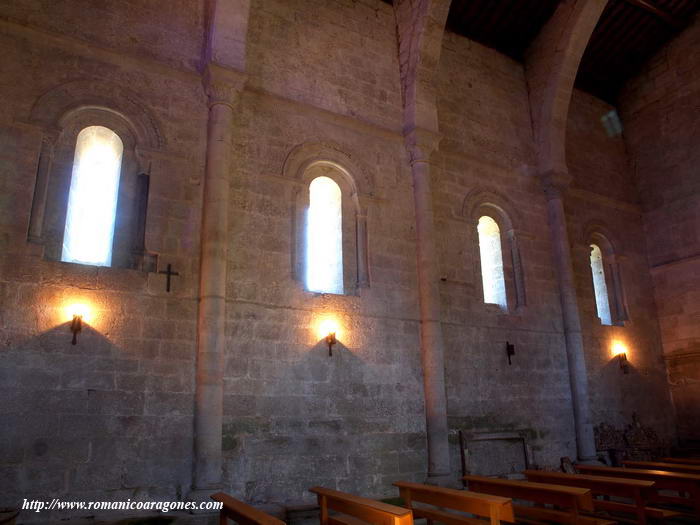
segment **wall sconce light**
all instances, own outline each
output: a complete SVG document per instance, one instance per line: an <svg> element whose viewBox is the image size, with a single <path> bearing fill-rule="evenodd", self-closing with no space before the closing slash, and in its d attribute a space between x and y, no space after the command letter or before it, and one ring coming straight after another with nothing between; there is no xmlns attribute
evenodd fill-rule
<svg viewBox="0 0 700 525"><path fill-rule="evenodd" d="M73 334L72 341L72 345L77 345L77 335L82 329L82 320L83 316L78 314L74 314L70 327L70 329Z"/></svg>
<svg viewBox="0 0 700 525"><path fill-rule="evenodd" d="M629 373L629 365L626 352L621 352L617 354L619 365L624 375Z"/></svg>
<svg viewBox="0 0 700 525"><path fill-rule="evenodd" d="M507 341L506 342L506 351L508 359L508 364L511 365L511 357L514 356L515 352L515 346Z"/></svg>
<svg viewBox="0 0 700 525"><path fill-rule="evenodd" d="M336 344L337 340L336 339L336 333L334 332L330 332L326 337L326 341L328 345L329 352L329 356L332 356L332 346Z"/></svg>

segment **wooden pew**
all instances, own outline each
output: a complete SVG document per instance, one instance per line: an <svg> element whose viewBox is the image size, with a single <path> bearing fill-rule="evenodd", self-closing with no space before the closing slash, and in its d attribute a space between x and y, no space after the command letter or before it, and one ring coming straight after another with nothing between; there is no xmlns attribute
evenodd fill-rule
<svg viewBox="0 0 700 525"><path fill-rule="evenodd" d="M234 521L241 525L286 525L284 521L278 519L224 493L220 492L209 496L214 500L223 504L222 508L219 515L219 525L226 525L229 519Z"/></svg>
<svg viewBox="0 0 700 525"><path fill-rule="evenodd" d="M593 504L596 510L601 510L635 515L638 523L647 524L647 518L658 520L665 520L680 515L681 513L653 507L648 507L646 503L650 500L654 492L655 481L650 481L579 474L568 474L557 472L526 470L524 473L530 481L581 487L590 489L594 495ZM620 497L633 500L634 504L630 504L622 502L594 499L596 495Z"/></svg>
<svg viewBox="0 0 700 525"><path fill-rule="evenodd" d="M627 467L636 469L661 470L675 472L681 472L691 474L700 475L700 465L676 464L678 463L660 462L636 461L626 460L628 461L623 461L623 465Z"/></svg>
<svg viewBox="0 0 700 525"><path fill-rule="evenodd" d="M467 513L488 518L492 525L500 524L502 520L509 522L515 522L512 502L510 499L492 495L408 482L397 482L393 484L399 488L401 497L412 511L415 518L426 518L429 525L434 521L450 525L484 525L484 521L480 519L469 518L458 514L420 506L416 507L415 502Z"/></svg>
<svg viewBox="0 0 700 525"><path fill-rule="evenodd" d="M531 501L539 506L512 505L518 522L529 523L553 522L565 525L604 525L616 523L614 521L582 515L585 511L590 512L594 510L591 492L589 489L559 485L499 479L472 475L467 475L462 478L469 483L469 490L516 499ZM544 508L547 503L562 509Z"/></svg>
<svg viewBox="0 0 700 525"><path fill-rule="evenodd" d="M322 487L312 487L309 491L317 495L320 512L320 525L357 525L368 523L375 525L414 525L411 510L400 507ZM339 515L329 515L329 510L338 511Z"/></svg>
<svg viewBox="0 0 700 525"><path fill-rule="evenodd" d="M696 465L700 466L700 459L696 458L671 457L663 457L660 461L667 463L677 463L691 465Z"/></svg>
<svg viewBox="0 0 700 525"><path fill-rule="evenodd" d="M690 497L675 497L662 495L657 493L652 496L651 501L665 503L671 503L690 506L696 516L700 519L700 475L686 474L686 473L655 470L609 467L578 464L575 466L579 472L587 474L654 481L656 491L663 490L675 491L680 494L687 493Z"/></svg>

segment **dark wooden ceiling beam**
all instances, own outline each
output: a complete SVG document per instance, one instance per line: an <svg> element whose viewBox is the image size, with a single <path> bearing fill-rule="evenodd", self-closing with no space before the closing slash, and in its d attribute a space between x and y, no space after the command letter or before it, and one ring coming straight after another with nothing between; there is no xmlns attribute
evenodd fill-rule
<svg viewBox="0 0 700 525"><path fill-rule="evenodd" d="M645 10L650 13L651 13L668 24L676 28L680 28L685 25L682 21L674 16L670 13L662 9L649 0L623 0L626 2Z"/></svg>

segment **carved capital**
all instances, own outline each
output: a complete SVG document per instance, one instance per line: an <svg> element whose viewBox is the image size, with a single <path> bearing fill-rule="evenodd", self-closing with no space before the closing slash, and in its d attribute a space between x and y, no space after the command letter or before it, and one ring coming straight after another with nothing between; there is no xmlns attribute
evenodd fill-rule
<svg viewBox="0 0 700 525"><path fill-rule="evenodd" d="M552 169L539 173L539 177L545 193L548 199L562 198L570 185L572 178L568 171Z"/></svg>
<svg viewBox="0 0 700 525"><path fill-rule="evenodd" d="M246 74L236 70L225 68L213 63L211 63L206 66L203 76L203 82L206 93L209 99L209 107L219 104L227 105L233 109L239 100L244 89L247 78Z"/></svg>
<svg viewBox="0 0 700 525"><path fill-rule="evenodd" d="M439 144L443 136L436 132L422 128L415 127L404 134L406 148L411 158L411 164L418 162L428 162L430 155L438 149Z"/></svg>
<svg viewBox="0 0 700 525"><path fill-rule="evenodd" d="M52 127L48 127L43 130L42 142L42 146L48 148L53 148L56 144L59 138L61 131L60 129Z"/></svg>

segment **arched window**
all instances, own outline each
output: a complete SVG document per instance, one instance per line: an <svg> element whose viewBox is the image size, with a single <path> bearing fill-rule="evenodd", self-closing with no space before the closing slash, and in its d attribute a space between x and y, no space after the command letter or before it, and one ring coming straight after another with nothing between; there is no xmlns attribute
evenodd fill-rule
<svg viewBox="0 0 700 525"><path fill-rule="evenodd" d="M507 308L506 288L504 276L500 231L499 227L495 220L487 216L481 216L478 222L478 231L482 278L484 298L484 303L497 304L503 309Z"/></svg>
<svg viewBox="0 0 700 525"><path fill-rule="evenodd" d="M590 260L597 312L602 324L607 325L612 325L612 320L610 306L603 261L603 255L599 246L595 244L591 244L591 251Z"/></svg>
<svg viewBox="0 0 700 525"><path fill-rule="evenodd" d="M90 126L83 129L78 135L76 143L61 257L62 261L110 267L112 259L112 248L123 148L123 143L117 134L104 126Z"/></svg>
<svg viewBox="0 0 700 525"><path fill-rule="evenodd" d="M344 294L343 272L342 203L342 193L340 188L334 180L325 176L319 176L314 179L309 186L309 204L307 220L306 249L306 273L305 280L307 289L312 292Z"/></svg>

